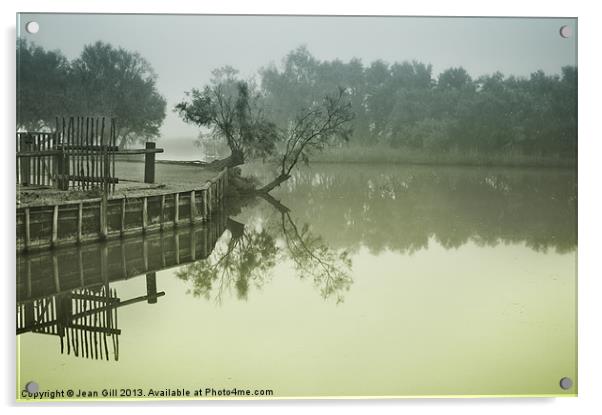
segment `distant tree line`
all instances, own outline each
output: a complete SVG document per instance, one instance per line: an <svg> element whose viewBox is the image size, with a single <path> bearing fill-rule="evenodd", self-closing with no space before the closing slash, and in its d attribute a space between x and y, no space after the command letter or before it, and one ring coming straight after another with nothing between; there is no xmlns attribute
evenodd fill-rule
<svg viewBox="0 0 602 415"><path fill-rule="evenodd" d="M272 119L281 124L285 123L298 108L306 107L334 85L344 87L349 95L355 115L351 143L358 145L382 145L397 148L420 149L429 152L466 151L486 153L510 152L534 155L550 155L562 157L575 157L577 142L577 68L570 66L562 67L560 75L548 75L541 71L534 72L527 78L506 76L499 72L474 79L461 67L447 69L434 77L431 65L414 61L389 64L379 59L365 66L360 59L323 61L314 58L304 46L288 53L280 67L272 65L260 71L261 85Z"/></svg>
<svg viewBox="0 0 602 415"><path fill-rule="evenodd" d="M156 81L157 77L149 63L137 53L114 47L107 43L99 42L85 46L78 58L70 61L59 51L49 51L19 38L17 45L17 128L31 131L48 129L53 130L57 116L107 116L117 118L117 135L121 147L137 141L153 139L159 136L159 129L165 117L166 101L156 89Z"/></svg>

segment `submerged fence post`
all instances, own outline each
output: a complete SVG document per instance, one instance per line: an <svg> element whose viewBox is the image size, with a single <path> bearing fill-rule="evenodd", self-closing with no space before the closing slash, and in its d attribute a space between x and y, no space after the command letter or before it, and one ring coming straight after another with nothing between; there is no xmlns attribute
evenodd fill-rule
<svg viewBox="0 0 602 415"><path fill-rule="evenodd" d="M155 155L154 151L150 152L145 152L145 170L144 183L154 183L155 179ZM157 144L153 142L146 142L146 150L155 150Z"/></svg>
<svg viewBox="0 0 602 415"><path fill-rule="evenodd" d="M100 239L102 240L106 239L108 235L107 200L107 196L106 192L104 192L101 199L99 203L100 223Z"/></svg>
<svg viewBox="0 0 602 415"><path fill-rule="evenodd" d="M156 272L146 273L147 300L147 304L152 304L157 303L157 293L156 276Z"/></svg>

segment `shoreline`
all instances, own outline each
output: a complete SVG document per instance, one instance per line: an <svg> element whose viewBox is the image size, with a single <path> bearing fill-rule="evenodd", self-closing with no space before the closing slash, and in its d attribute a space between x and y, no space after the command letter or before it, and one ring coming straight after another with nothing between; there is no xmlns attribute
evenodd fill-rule
<svg viewBox="0 0 602 415"><path fill-rule="evenodd" d="M319 154L313 155L310 159L310 163L335 163L358 164L370 164L374 163L385 164L436 166L488 167L546 168L576 169L578 165L577 158L565 158L545 156L527 155L509 152L502 154L489 155L470 152L461 153L457 152L430 154L413 150L404 150L381 147L347 147L336 149L329 149Z"/></svg>

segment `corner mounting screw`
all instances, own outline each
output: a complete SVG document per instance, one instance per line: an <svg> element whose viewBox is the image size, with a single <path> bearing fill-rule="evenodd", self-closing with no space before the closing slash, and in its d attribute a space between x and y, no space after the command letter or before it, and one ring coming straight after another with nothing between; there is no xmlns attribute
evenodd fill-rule
<svg viewBox="0 0 602 415"><path fill-rule="evenodd" d="M25 389L27 392L32 394L38 392L39 390L39 384L34 381L30 381L25 385Z"/></svg>
<svg viewBox="0 0 602 415"><path fill-rule="evenodd" d="M567 390L571 388L573 384L573 382L571 378L567 377L562 377L564 378L561 378L559 383L560 387L564 390Z"/></svg>

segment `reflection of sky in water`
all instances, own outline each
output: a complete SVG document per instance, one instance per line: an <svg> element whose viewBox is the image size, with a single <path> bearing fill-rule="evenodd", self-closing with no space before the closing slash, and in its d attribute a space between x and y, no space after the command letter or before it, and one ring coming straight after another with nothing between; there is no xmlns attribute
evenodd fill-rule
<svg viewBox="0 0 602 415"><path fill-rule="evenodd" d="M288 251L282 228L281 213L263 201L246 208L233 219L247 225L244 231L251 235L265 232L273 238L277 260L248 285L245 297L240 297L236 281L221 286L220 301L216 301L217 282L207 298L192 295L193 283L177 277L187 266L157 273L157 290L167 292L156 304L139 303L119 310L120 361L92 361L59 354L57 338L36 334L20 335L21 379L35 379L44 387L84 386L91 388L139 386L144 387L242 387L275 389L276 396L342 395L501 394L561 394L557 381L565 375L576 379L575 273L576 253L574 195L574 176L567 172L510 170L478 175L480 170L380 167L382 175L374 175L374 166L357 167L344 176L333 166L314 166L311 174L300 174L276 196L291 210L291 218L299 230L306 224L312 241L320 237L330 252L350 251L351 265L347 273L351 283L342 293L343 301L323 296L314 278L299 271L295 258ZM112 284L122 298L136 297L146 290L144 276ZM226 231L212 256L228 248L232 233ZM372 190L365 184L374 176Z"/></svg>

